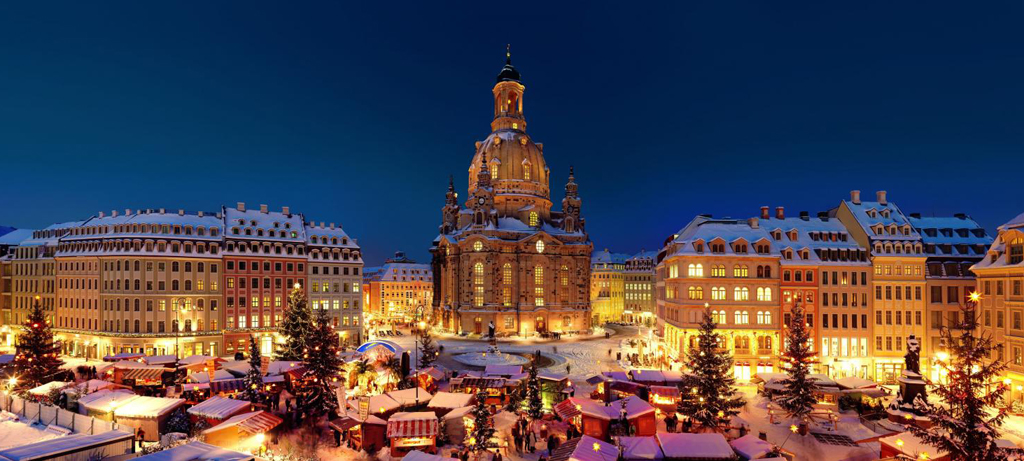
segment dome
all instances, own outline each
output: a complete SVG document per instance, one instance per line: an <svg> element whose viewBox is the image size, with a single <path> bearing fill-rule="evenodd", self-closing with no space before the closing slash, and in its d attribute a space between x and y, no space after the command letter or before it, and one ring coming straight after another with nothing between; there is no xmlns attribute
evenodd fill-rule
<svg viewBox="0 0 1024 461"><path fill-rule="evenodd" d="M498 75L496 79L497 82L508 81L514 81L519 82L521 78L519 71L514 68L509 61L502 69Z"/></svg>
<svg viewBox="0 0 1024 461"><path fill-rule="evenodd" d="M483 152L487 155L488 168L493 172L497 168L497 174L492 176L492 186L496 195L509 194L532 195L549 201L549 172L540 146L534 143L527 134L513 130L500 130L491 134L479 144L469 170L469 191L475 190L477 173L481 165Z"/></svg>

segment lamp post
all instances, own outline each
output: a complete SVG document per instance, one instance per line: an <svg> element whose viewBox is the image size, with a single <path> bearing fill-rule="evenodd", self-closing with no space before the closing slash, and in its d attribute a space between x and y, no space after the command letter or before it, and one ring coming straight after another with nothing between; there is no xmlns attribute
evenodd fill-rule
<svg viewBox="0 0 1024 461"><path fill-rule="evenodd" d="M182 324L180 318L180 314L187 312L186 305L183 298L178 299L172 299L172 307L175 312L175 352L176 364L180 361L179 344L179 340L182 328Z"/></svg>

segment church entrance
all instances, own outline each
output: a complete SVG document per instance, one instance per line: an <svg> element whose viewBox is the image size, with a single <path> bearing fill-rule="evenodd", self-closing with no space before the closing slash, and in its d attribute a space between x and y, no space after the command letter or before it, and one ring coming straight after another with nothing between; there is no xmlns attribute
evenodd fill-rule
<svg viewBox="0 0 1024 461"><path fill-rule="evenodd" d="M540 333L546 333L547 329L546 328L545 318L538 316L535 320L535 327L537 332Z"/></svg>
<svg viewBox="0 0 1024 461"><path fill-rule="evenodd" d="M474 333L477 334L482 334L482 318L477 316L474 320Z"/></svg>

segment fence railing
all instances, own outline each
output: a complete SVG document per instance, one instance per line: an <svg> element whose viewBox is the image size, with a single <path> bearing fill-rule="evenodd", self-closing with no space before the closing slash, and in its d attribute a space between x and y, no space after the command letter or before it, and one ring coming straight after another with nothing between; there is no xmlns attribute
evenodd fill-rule
<svg viewBox="0 0 1024 461"><path fill-rule="evenodd" d="M117 424L97 418L68 411L58 407L28 400L0 391L0 409L18 415L22 420L48 426L52 425L62 427L76 433L91 434L99 434L120 428Z"/></svg>

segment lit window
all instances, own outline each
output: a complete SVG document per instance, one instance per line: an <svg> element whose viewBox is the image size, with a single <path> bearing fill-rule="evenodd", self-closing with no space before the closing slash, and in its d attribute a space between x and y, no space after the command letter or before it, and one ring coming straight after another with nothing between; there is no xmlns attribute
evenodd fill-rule
<svg viewBox="0 0 1024 461"><path fill-rule="evenodd" d="M539 225L539 221L538 214L535 212L530 212L529 217L529 226L533 227L537 227Z"/></svg>
<svg viewBox="0 0 1024 461"><path fill-rule="evenodd" d="M539 253L543 253L545 248L545 244L542 240L538 240L536 243L536 251Z"/></svg>
<svg viewBox="0 0 1024 461"><path fill-rule="evenodd" d="M474 289L475 293L474 300L474 305L479 307L484 305L484 268L482 263L476 263L474 266Z"/></svg>
<svg viewBox="0 0 1024 461"><path fill-rule="evenodd" d="M702 264L694 264L690 263L688 267L688 277L703 277L703 268Z"/></svg>
<svg viewBox="0 0 1024 461"><path fill-rule="evenodd" d="M734 300L739 301L744 301L749 300L749 289L745 287L734 287Z"/></svg>
<svg viewBox="0 0 1024 461"><path fill-rule="evenodd" d="M473 250L478 252L483 250L483 245L481 241L476 241L473 245Z"/></svg>
<svg viewBox="0 0 1024 461"><path fill-rule="evenodd" d="M726 296L726 292L725 287L712 287L712 300L725 300Z"/></svg>
<svg viewBox="0 0 1024 461"><path fill-rule="evenodd" d="M494 163L492 163L490 167L491 171L491 175L492 179L497 179L498 175L498 164Z"/></svg>
<svg viewBox="0 0 1024 461"><path fill-rule="evenodd" d="M534 271L535 299L535 306L544 306L544 285L543 287L544 279L544 270L542 266L535 266Z"/></svg>
<svg viewBox="0 0 1024 461"><path fill-rule="evenodd" d="M690 286L688 289L689 299L694 300L699 300L703 299L703 288L698 286Z"/></svg>
<svg viewBox="0 0 1024 461"><path fill-rule="evenodd" d="M772 290L768 287L762 288L758 287L757 290L757 301L772 301Z"/></svg>

